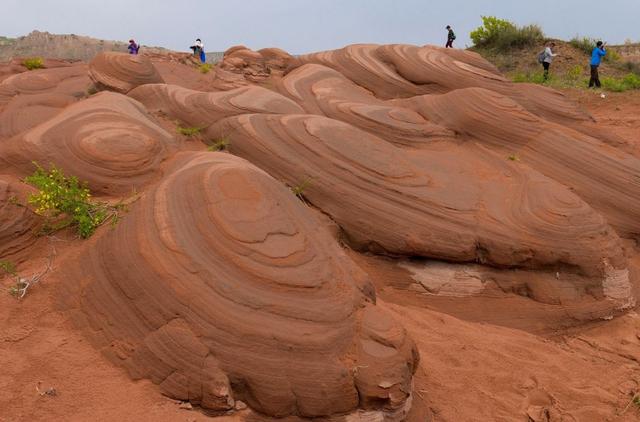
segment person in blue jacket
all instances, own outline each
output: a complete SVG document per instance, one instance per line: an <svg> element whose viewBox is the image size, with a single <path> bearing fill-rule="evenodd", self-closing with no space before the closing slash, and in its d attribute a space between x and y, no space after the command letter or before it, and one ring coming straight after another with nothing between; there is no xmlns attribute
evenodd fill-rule
<svg viewBox="0 0 640 422"><path fill-rule="evenodd" d="M590 65L591 69L591 77L589 83L589 88L596 87L600 88L601 86L598 69L603 57L606 55L605 43L598 41L595 47L592 52Z"/></svg>

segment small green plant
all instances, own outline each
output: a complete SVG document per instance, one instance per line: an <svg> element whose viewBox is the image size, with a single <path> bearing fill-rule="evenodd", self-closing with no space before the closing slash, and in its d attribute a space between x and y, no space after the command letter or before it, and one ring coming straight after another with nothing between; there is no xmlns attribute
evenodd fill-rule
<svg viewBox="0 0 640 422"><path fill-rule="evenodd" d="M22 63L28 70L32 70L44 68L44 60L40 57L34 57L32 58L28 58L24 59Z"/></svg>
<svg viewBox="0 0 640 422"><path fill-rule="evenodd" d="M578 65L576 65L567 71L566 78L570 81L575 81L575 82L579 81L583 79L584 70L582 66Z"/></svg>
<svg viewBox="0 0 640 422"><path fill-rule="evenodd" d="M207 150L212 152L221 151L227 150L229 146L231 143L229 139L225 137L215 141L207 147Z"/></svg>
<svg viewBox="0 0 640 422"><path fill-rule="evenodd" d="M520 160L519 156L515 154L512 154L507 157L510 161L520 161Z"/></svg>
<svg viewBox="0 0 640 422"><path fill-rule="evenodd" d="M93 201L86 182L80 182L75 176L68 177L59 169L52 165L48 171L35 163L36 171L30 176L25 179L26 182L37 188L38 192L30 195L28 202L35 207L35 213L44 216L46 221L44 231L51 233L67 227L74 227L81 238L89 238L99 226L109 219L117 217L117 213L115 209L107 204Z"/></svg>
<svg viewBox="0 0 640 422"><path fill-rule="evenodd" d="M210 72L213 66L210 64L206 63L199 65L199 71L204 74L206 74Z"/></svg>
<svg viewBox="0 0 640 422"><path fill-rule="evenodd" d="M294 194L296 196L305 203L306 203L304 196L305 190L310 186L312 181L310 177L306 177L302 182L295 186L291 187L291 190Z"/></svg>
<svg viewBox="0 0 640 422"><path fill-rule="evenodd" d="M185 127L178 125L177 129L177 133L188 137L192 137L199 134L201 132L202 128L198 127Z"/></svg>
<svg viewBox="0 0 640 422"><path fill-rule="evenodd" d="M512 81L518 83L530 83L541 84L545 83L544 75L543 72L529 72L525 73L523 72L518 72L512 75ZM550 80L554 78L553 74L548 76Z"/></svg>
<svg viewBox="0 0 640 422"><path fill-rule="evenodd" d="M536 25L518 26L512 22L492 16L482 16L482 25L471 32L470 37L475 46L489 48L498 51L507 51L514 48L522 48L538 44L544 40L544 34L541 28Z"/></svg>
<svg viewBox="0 0 640 422"><path fill-rule="evenodd" d="M89 86L86 91L86 97L91 96L99 92L96 86L92 84L93 85Z"/></svg>
<svg viewBox="0 0 640 422"><path fill-rule="evenodd" d="M15 264L13 262L5 260L0 260L0 271L6 275L15 276L17 275L17 272Z"/></svg>

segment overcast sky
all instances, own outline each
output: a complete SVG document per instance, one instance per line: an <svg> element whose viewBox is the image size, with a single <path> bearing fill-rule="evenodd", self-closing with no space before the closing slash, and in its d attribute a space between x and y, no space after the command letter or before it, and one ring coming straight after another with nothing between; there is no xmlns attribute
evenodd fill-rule
<svg viewBox="0 0 640 422"><path fill-rule="evenodd" d="M126 40L132 37L143 44L161 46L177 50L186 50L197 36L202 38L208 51L222 51L233 45L243 44L251 48L280 47L292 53L300 53L338 48L348 44L361 42L382 43L442 44L445 37L444 27L448 24L453 26L458 36L457 47L470 44L468 33L480 24L480 15L493 15L509 19L519 24L538 23L549 36L568 39L577 34L605 39L611 43L622 43L627 39L640 40L640 0L535 0L531 1L513 0L275 0L31 0L0 0L0 35L11 36L25 35L34 29L56 33L72 33L105 39Z"/></svg>

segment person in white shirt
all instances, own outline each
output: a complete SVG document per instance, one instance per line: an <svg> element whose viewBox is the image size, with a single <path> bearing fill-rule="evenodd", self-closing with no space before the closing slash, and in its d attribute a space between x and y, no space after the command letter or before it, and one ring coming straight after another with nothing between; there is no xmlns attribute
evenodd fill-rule
<svg viewBox="0 0 640 422"><path fill-rule="evenodd" d="M202 41L198 38L193 46L189 47L193 50L195 56L199 57L202 63L206 63L206 57L204 49L204 45Z"/></svg>
<svg viewBox="0 0 640 422"><path fill-rule="evenodd" d="M548 45L547 45L544 51L544 57L542 63L544 71L544 80L547 81L549 76L549 70L550 66L553 61L554 57L559 55L553 52L553 48L555 47L555 43L552 42Z"/></svg>

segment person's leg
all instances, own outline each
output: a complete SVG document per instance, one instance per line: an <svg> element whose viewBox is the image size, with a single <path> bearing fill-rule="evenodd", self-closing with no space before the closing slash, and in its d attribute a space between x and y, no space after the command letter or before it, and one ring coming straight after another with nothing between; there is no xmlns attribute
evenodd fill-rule
<svg viewBox="0 0 640 422"><path fill-rule="evenodd" d="M596 87L600 88L601 86L601 82L599 78L599 68L598 66L594 66L595 70L595 83Z"/></svg>
<svg viewBox="0 0 640 422"><path fill-rule="evenodd" d="M452 40L448 39L446 44L445 47L446 48L452 48Z"/></svg>
<svg viewBox="0 0 640 422"><path fill-rule="evenodd" d="M550 63L546 62L543 62L543 69L544 67L543 77L545 81L548 80L549 74Z"/></svg>
<svg viewBox="0 0 640 422"><path fill-rule="evenodd" d="M589 88L590 88L594 87L596 78L596 73L597 71L595 66L591 65L590 68L590 75Z"/></svg>

